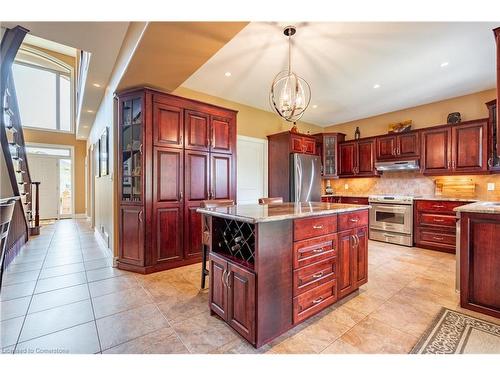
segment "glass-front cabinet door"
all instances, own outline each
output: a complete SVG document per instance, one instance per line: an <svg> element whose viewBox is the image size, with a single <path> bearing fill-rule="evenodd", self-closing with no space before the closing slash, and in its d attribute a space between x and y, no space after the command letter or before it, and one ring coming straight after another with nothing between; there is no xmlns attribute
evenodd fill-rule
<svg viewBox="0 0 500 375"><path fill-rule="evenodd" d="M323 175L327 177L331 176L332 177L337 175L336 161L337 153L337 140L336 136L324 136L323 143L324 162L323 171Z"/></svg>
<svg viewBox="0 0 500 375"><path fill-rule="evenodd" d="M142 203L142 194L143 188L142 184L143 168L143 127L142 104L142 98L138 97L121 101L120 107L121 115L120 119L121 145L121 149L122 177L121 181L122 201Z"/></svg>

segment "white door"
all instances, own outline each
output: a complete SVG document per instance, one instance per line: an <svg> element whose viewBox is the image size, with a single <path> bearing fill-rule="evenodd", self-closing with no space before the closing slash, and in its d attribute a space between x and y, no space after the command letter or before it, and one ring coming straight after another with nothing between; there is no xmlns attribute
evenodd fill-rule
<svg viewBox="0 0 500 375"><path fill-rule="evenodd" d="M243 136L237 136L237 204L257 204L260 197L267 197L267 140Z"/></svg>
<svg viewBox="0 0 500 375"><path fill-rule="evenodd" d="M46 156L30 154L28 158L31 180L40 182L39 189L39 209L40 219L53 219L58 218L59 198L59 162L57 158Z"/></svg>

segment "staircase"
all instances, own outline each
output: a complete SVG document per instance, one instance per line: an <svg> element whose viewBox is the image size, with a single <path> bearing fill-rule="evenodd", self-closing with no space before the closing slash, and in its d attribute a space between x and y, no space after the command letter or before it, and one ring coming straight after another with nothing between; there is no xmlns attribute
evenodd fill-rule
<svg viewBox="0 0 500 375"><path fill-rule="evenodd" d="M0 46L0 59L1 63L0 76L0 97L2 105L2 115L0 119L0 130L1 146L12 190L13 198L18 198L14 211L7 242L7 253L5 262L6 266L21 247L27 240L29 236L39 234L38 201L38 183L31 180L28 164L23 131L12 72L12 66L18 50L28 30L16 25L15 29L7 29L2 38Z"/></svg>

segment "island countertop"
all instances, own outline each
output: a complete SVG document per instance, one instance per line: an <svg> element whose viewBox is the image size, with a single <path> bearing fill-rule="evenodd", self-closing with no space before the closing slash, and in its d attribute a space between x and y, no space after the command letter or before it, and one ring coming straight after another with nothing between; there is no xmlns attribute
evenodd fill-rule
<svg viewBox="0 0 500 375"><path fill-rule="evenodd" d="M474 213L495 214L500 214L500 202L477 202L473 203L454 208L454 211L459 213L464 212Z"/></svg>
<svg viewBox="0 0 500 375"><path fill-rule="evenodd" d="M369 209L369 205L344 204L312 202L308 203L303 202L301 203L287 203L264 205L255 204L243 205L236 205L224 207L210 208L198 208L197 212L203 214L255 224L261 222L269 222L316 216L342 213L355 211Z"/></svg>

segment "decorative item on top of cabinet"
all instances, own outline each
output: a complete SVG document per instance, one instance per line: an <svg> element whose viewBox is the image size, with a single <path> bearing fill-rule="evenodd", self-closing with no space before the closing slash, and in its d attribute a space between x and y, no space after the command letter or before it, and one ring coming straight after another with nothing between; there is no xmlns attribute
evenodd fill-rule
<svg viewBox="0 0 500 375"><path fill-rule="evenodd" d="M322 178L337 178L338 176L339 159L338 154L338 147L339 143L345 141L345 134L341 133L321 133L313 135L316 137L316 147L318 152L322 159Z"/></svg>
<svg viewBox="0 0 500 375"><path fill-rule="evenodd" d="M375 168L375 140L372 138L366 138L356 141L352 141L344 142L339 144L339 158L340 160L339 177L372 177L379 176Z"/></svg>
<svg viewBox="0 0 500 375"><path fill-rule="evenodd" d="M460 112L453 112L447 115L447 123L452 125L457 124L461 122L461 116Z"/></svg>
<svg viewBox="0 0 500 375"><path fill-rule="evenodd" d="M119 227L119 251L118 268L143 273L150 273L201 261L201 216L195 211L205 199L235 199L236 191L236 111L230 110L146 88L138 88L118 93L119 112L117 130L120 151L118 163L120 167L118 173L120 204Z"/></svg>
<svg viewBox="0 0 500 375"><path fill-rule="evenodd" d="M355 140L359 140L361 137L361 135L359 127L356 127L354 138Z"/></svg>
<svg viewBox="0 0 500 375"><path fill-rule="evenodd" d="M488 168L487 161L488 138L487 131L488 119L480 119L460 123L459 125L451 126L441 126L422 131L422 169L424 174L453 174L457 173L470 174L475 174L487 172Z"/></svg>

